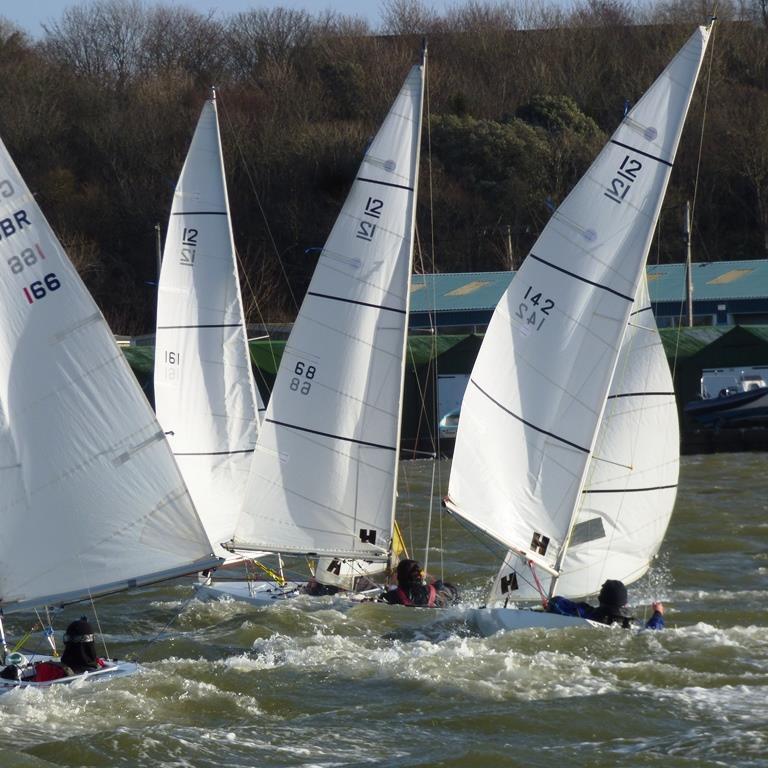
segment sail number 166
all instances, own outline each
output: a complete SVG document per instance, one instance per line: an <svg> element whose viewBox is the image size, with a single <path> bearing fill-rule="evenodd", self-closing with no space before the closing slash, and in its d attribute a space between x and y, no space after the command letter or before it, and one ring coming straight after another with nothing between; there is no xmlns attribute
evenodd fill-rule
<svg viewBox="0 0 768 768"><path fill-rule="evenodd" d="M295 366L294 375L290 381L289 387L291 391L297 391L304 395L308 395L311 389L311 384L316 372L316 367L312 365L308 365L302 361L298 361Z"/></svg>
<svg viewBox="0 0 768 768"><path fill-rule="evenodd" d="M533 286L529 286L515 313L516 316L527 324L533 326L535 330L539 330L555 305L553 300L542 297L542 292L537 292Z"/></svg>

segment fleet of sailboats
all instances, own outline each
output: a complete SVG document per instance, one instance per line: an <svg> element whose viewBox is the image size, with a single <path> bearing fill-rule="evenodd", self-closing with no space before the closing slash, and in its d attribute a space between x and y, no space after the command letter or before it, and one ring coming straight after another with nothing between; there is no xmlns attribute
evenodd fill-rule
<svg viewBox="0 0 768 768"><path fill-rule="evenodd" d="M0 141L0 251L7 275L0 283L0 519L0 607L3 613L74 602L205 569L267 551L320 558L323 583L349 587L357 574L371 575L387 566L392 554L425 72L425 60L412 68L366 155L321 255L284 352L265 417L251 369L225 180L215 96L204 105L174 196L159 286L155 376L156 420L99 311ZM630 583L643 576L660 546L674 505L679 465L677 414L670 373L649 305L644 266L710 32L701 26L623 121L584 176L555 212L494 312L463 400L446 507L509 549L488 601L475 615L481 629L579 625L586 620L524 608L527 600L593 595L608 577ZM263 603L296 595L298 585L208 580L202 592ZM107 661L99 676L131 672L135 665ZM34 529L35 557L18 544ZM0 686L35 685L4 680Z"/></svg>
<svg viewBox="0 0 768 768"><path fill-rule="evenodd" d="M510 550L492 592L497 607L479 611L476 621L485 629L582 624L584 619L510 607L508 602L555 595L581 597L596 593L606 577L631 582L643 575L662 542L674 501L677 481L678 430L671 383L643 285L644 266L709 36L709 28L700 27L622 122L593 164L552 216L496 308L473 369L463 402L445 506Z"/></svg>
<svg viewBox="0 0 768 768"><path fill-rule="evenodd" d="M75 602L190 573L219 563L155 416L95 302L86 289L5 148L0 141L0 251L4 274L0 284L0 473L3 489L0 506L3 534L0 538L0 606L3 614ZM91 678L131 672L136 666L125 662L109 662ZM27 680L0 680L0 689L43 684ZM34 671L30 664L21 659L21 674ZM3 657L8 650L0 622Z"/></svg>

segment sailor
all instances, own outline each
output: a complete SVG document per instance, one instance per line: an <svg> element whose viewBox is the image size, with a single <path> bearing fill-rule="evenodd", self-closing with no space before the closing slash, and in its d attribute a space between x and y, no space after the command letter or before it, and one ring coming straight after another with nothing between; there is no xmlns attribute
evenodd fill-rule
<svg viewBox="0 0 768 768"><path fill-rule="evenodd" d="M397 578L397 586L384 593L381 599L391 604L399 604L409 606L436 607L445 607L458 601L458 590L452 585L441 580L434 580L428 583L425 579L420 565L417 560L405 559L398 564L396 572Z"/></svg>
<svg viewBox="0 0 768 768"><path fill-rule="evenodd" d="M576 616L609 625L616 623L625 628L631 627L636 621L629 613L627 609L628 594L626 586L619 580L605 580L598 596L599 606L595 607L583 602L574 602L563 597L555 596L547 601L546 609L550 612L568 616ZM662 629L664 625L664 605L660 602L652 603L653 613L644 626L649 629Z"/></svg>
<svg viewBox="0 0 768 768"><path fill-rule="evenodd" d="M61 656L60 662L68 667L76 674L100 669L103 664L96 653L93 628L84 616L69 624L64 635L64 651Z"/></svg>
<svg viewBox="0 0 768 768"><path fill-rule="evenodd" d="M310 576L306 585L300 590L305 594L315 597L321 596L334 595L343 591L340 587L332 585L327 585L322 583L314 576Z"/></svg>

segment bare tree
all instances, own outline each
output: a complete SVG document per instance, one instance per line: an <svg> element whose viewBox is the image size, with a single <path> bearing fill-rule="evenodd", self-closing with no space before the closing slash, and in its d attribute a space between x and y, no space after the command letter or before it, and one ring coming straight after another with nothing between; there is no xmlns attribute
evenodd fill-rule
<svg viewBox="0 0 768 768"><path fill-rule="evenodd" d="M89 4L74 6L65 10L60 21L49 26L43 25L46 35L44 44L49 54L60 62L65 63L79 75L90 77L122 87L137 70L141 55L147 20L142 0L96 0Z"/></svg>
<svg viewBox="0 0 768 768"><path fill-rule="evenodd" d="M395 35L404 35L425 34L433 30L437 21L437 15L427 6L423 0L382 0L380 7L380 13L382 20L381 30L386 34Z"/></svg>
<svg viewBox="0 0 768 768"><path fill-rule="evenodd" d="M144 75L153 75L163 71L176 70L217 80L226 60L224 28L214 18L214 12L203 15L185 8L164 6L156 6L147 13L147 21L141 47L140 69Z"/></svg>
<svg viewBox="0 0 768 768"><path fill-rule="evenodd" d="M236 14L230 19L226 30L233 62L237 72L246 77L251 77L261 69L271 66L285 67L291 63L299 51L303 50L311 40L315 25L311 16L304 11L294 11L278 7L273 9L260 9Z"/></svg>

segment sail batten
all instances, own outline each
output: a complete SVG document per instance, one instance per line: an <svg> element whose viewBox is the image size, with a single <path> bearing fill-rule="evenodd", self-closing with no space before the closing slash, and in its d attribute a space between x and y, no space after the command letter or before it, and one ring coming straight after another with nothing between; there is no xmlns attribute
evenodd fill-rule
<svg viewBox="0 0 768 768"><path fill-rule="evenodd" d="M631 303L633 301L632 297L624 294L607 285L603 285L557 265L537 256L533 252L527 257L533 259L544 265L561 272L569 276L600 289L607 291Z"/></svg>

